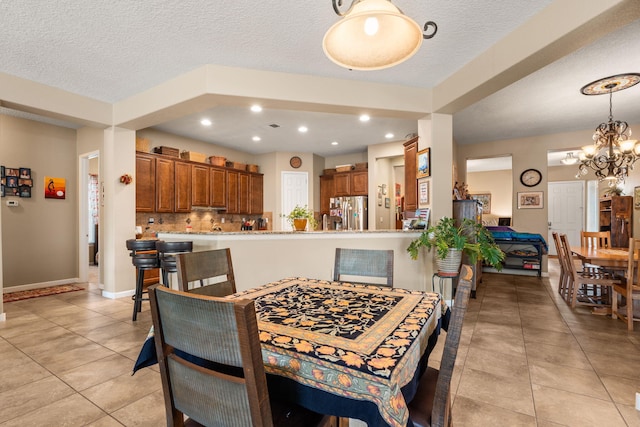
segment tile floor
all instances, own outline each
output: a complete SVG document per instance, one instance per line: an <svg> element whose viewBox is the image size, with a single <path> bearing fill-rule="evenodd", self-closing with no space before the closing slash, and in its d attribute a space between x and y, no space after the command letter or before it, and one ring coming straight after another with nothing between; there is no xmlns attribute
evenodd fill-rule
<svg viewBox="0 0 640 427"><path fill-rule="evenodd" d="M587 309L570 310L549 284L557 281L557 263L551 260L550 279L486 273L476 299L471 301L465 321L453 384L453 417L456 426L640 426L640 413L634 409L635 393L640 391L640 328L628 334L622 322L590 314ZM165 426L160 377L155 367L145 369L131 377L131 368L151 323L147 304L137 323L131 321L132 302L128 299L112 300L102 298L96 285L88 283L87 290L4 304L8 320L0 323L0 426ZM440 346L431 359L438 364Z"/></svg>

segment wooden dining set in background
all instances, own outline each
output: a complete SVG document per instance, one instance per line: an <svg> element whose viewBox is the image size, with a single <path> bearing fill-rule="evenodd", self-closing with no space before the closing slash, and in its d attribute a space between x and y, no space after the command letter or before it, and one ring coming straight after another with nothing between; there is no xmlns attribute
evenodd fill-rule
<svg viewBox="0 0 640 427"><path fill-rule="evenodd" d="M609 315L614 319L619 319L625 322L629 331L633 330L634 321L640 321L637 308L634 317L634 301L640 301L640 270L638 261L640 252L640 239L630 238L628 248L615 248L610 246L610 233L606 231L596 232L581 231L581 246L571 246L567 234L552 233L558 257L560 268L558 291L564 300L573 308L580 305L593 307L593 313Z"/></svg>
<svg viewBox="0 0 640 427"><path fill-rule="evenodd" d="M336 252L334 277L330 280L291 277L237 293L229 249L176 253L177 291L167 283L148 287L153 325L134 367L134 371L159 363L165 400L167 425L299 426L340 427L348 425L348 418L357 418L372 426L449 426L451 414L450 385L473 275L471 268L463 264L453 310L449 308L439 293L393 288L393 251L382 251L338 248ZM442 328L447 333L439 370L427 365ZM372 276L375 284L351 280L355 276Z"/></svg>

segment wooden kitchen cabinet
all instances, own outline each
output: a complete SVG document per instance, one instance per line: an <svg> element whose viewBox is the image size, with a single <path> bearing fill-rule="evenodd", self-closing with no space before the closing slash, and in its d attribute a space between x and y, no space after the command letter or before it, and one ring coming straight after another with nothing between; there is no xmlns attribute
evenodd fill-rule
<svg viewBox="0 0 640 427"><path fill-rule="evenodd" d="M189 213L191 210L192 185L191 166L189 163L180 161L175 161L175 207L174 212L181 213Z"/></svg>
<svg viewBox="0 0 640 427"><path fill-rule="evenodd" d="M334 184L334 193L335 197L351 196L351 172L343 172L341 173L336 173L333 178Z"/></svg>
<svg viewBox="0 0 640 427"><path fill-rule="evenodd" d="M191 164L192 187L191 192L191 206L199 206L206 207L210 205L210 167L206 165Z"/></svg>
<svg viewBox="0 0 640 427"><path fill-rule="evenodd" d="M156 212L173 212L175 204L175 161L170 159L162 158L157 157L156 160L156 177L155 181L156 203Z"/></svg>
<svg viewBox="0 0 640 427"><path fill-rule="evenodd" d="M418 138L417 136L404 143L405 186L404 193L404 211L414 211L418 208L417 189L417 166Z"/></svg>
<svg viewBox="0 0 640 427"><path fill-rule="evenodd" d="M238 201L239 213L242 214L250 214L250 181L249 174L247 173L240 172L239 175Z"/></svg>
<svg viewBox="0 0 640 427"><path fill-rule="evenodd" d="M334 189L334 175L321 175L320 178L320 214L330 214L330 199L334 197L335 190Z"/></svg>
<svg viewBox="0 0 640 427"><path fill-rule="evenodd" d="M354 171L350 172L350 190L351 196L368 196L368 171L366 170L364 171Z"/></svg>
<svg viewBox="0 0 640 427"><path fill-rule="evenodd" d="M212 167L209 172L210 180L210 198L209 205L213 207L222 208L226 208L227 204L227 177L225 169Z"/></svg>
<svg viewBox="0 0 640 427"><path fill-rule="evenodd" d="M136 177L135 181L136 185L136 212L155 212L155 179L156 175L155 170L156 161L155 156L143 153L136 153Z"/></svg>
<svg viewBox="0 0 640 427"><path fill-rule="evenodd" d="M238 197L239 189L239 172L235 171L226 171L227 181L227 199L226 212L231 214L235 214L239 213L239 202Z"/></svg>
<svg viewBox="0 0 640 427"><path fill-rule="evenodd" d="M262 174L249 174L250 184L250 214L263 214L263 183L264 179Z"/></svg>

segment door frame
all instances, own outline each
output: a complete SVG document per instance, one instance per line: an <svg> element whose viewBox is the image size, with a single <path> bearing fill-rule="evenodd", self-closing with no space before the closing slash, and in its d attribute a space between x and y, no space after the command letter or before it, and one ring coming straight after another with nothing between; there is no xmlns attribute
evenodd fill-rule
<svg viewBox="0 0 640 427"><path fill-rule="evenodd" d="M88 211L89 205L88 190L89 181L88 177L89 171L89 160L98 157L99 159L99 150L89 152L80 154L78 164L78 178L79 183L78 190L78 207L79 211L78 218L78 276L80 282L88 282L89 261L88 244L88 232L89 216ZM101 283L101 278L99 274L99 283ZM101 241L100 237L98 235L98 241ZM101 231L99 226L99 235ZM100 204L98 208L100 212Z"/></svg>

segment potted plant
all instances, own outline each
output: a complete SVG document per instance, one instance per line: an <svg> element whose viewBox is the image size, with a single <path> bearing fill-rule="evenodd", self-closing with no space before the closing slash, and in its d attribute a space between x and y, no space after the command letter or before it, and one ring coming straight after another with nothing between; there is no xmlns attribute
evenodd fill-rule
<svg viewBox="0 0 640 427"><path fill-rule="evenodd" d="M498 270L502 270L502 261L505 255L495 242L490 232L479 223L469 219L464 219L460 225L456 226L454 218L443 217L434 225L423 231L419 237L410 243L407 250L412 259L417 259L420 248L424 247L429 250L435 247L436 251L436 261L440 276L457 276L463 252L468 254L470 264L475 264L477 260L481 260Z"/></svg>
<svg viewBox="0 0 640 427"><path fill-rule="evenodd" d="M296 205L291 212L287 215L285 217L295 231L304 231L306 228L308 223L311 229L315 229L317 222L315 219L313 210L309 209L306 205L303 207Z"/></svg>

